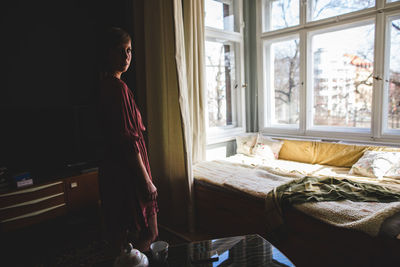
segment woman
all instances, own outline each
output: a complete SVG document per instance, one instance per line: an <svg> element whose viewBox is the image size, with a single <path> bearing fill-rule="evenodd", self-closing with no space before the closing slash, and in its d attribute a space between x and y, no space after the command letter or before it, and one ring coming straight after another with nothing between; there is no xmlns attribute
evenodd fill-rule
<svg viewBox="0 0 400 267"><path fill-rule="evenodd" d="M127 71L130 65L132 56L131 38L128 33L119 28L108 28L102 36L100 43L102 47L100 51L101 57L100 114L101 122L104 133L104 158L99 171L99 182L103 211L108 238L114 248L119 250L124 242L128 241L133 242L133 246L142 251L148 251L150 244L158 237L157 220L158 207L156 202L157 190L153 183L145 144L142 132L145 130L140 113L136 104L132 93L127 86L121 79L121 74Z"/></svg>

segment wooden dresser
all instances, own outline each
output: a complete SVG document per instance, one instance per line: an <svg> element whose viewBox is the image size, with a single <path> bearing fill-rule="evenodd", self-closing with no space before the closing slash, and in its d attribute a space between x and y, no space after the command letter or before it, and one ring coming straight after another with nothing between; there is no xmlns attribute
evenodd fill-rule
<svg viewBox="0 0 400 267"><path fill-rule="evenodd" d="M20 228L71 213L78 212L85 209L98 208L100 202L98 184L98 172L87 173L55 180L49 182L13 190L9 192L0 194L0 229L3 231L8 231Z"/></svg>

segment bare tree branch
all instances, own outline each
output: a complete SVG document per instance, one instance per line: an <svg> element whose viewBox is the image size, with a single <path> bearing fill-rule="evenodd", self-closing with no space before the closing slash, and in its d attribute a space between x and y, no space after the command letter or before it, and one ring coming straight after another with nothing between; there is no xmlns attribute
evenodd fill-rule
<svg viewBox="0 0 400 267"><path fill-rule="evenodd" d="M279 96L280 97L276 96L275 97L276 100L280 100L285 103L288 103L288 101L283 99L283 98Z"/></svg>
<svg viewBox="0 0 400 267"><path fill-rule="evenodd" d="M360 81L356 80L354 82L355 90L357 93L361 93L358 88L359 88L360 85L364 85L371 86L374 84L372 82L368 82L368 81L372 76L372 74L373 76L372 71L367 78L363 80Z"/></svg>
<svg viewBox="0 0 400 267"><path fill-rule="evenodd" d="M282 90L275 90L275 93L280 93L288 97L289 98L290 93Z"/></svg>
<svg viewBox="0 0 400 267"><path fill-rule="evenodd" d="M286 27L290 26L289 25L286 18L287 11L287 7L284 6L284 2L281 2L280 7L281 7L281 11L283 16L283 18L282 18L284 22ZM288 1L290 4L290 0Z"/></svg>
<svg viewBox="0 0 400 267"><path fill-rule="evenodd" d="M322 12L323 11L328 8L334 8L340 6L342 4L341 1L333 1L331 0L328 4L322 7L318 10L316 16L315 14L315 18L318 18L319 16ZM317 6L319 1L317 0L315 1L314 10L312 11L315 11L315 7Z"/></svg>
<svg viewBox="0 0 400 267"><path fill-rule="evenodd" d="M400 31L400 26L395 24L396 23L392 22L392 26L397 30Z"/></svg>

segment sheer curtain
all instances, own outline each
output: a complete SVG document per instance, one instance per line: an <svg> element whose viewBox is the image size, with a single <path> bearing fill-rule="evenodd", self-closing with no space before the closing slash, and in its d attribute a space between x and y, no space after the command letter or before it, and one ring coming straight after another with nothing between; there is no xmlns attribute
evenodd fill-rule
<svg viewBox="0 0 400 267"><path fill-rule="evenodd" d="M190 111L190 117L192 137L192 158L194 163L205 159L206 130L205 121L205 107L206 103L205 90L205 71L204 36L204 1L192 0L183 0L184 28L185 49L187 77L188 100Z"/></svg>
<svg viewBox="0 0 400 267"><path fill-rule="evenodd" d="M176 59L180 98L180 104L186 154L186 160L188 180L189 185L188 190L190 200L188 208L189 216L189 229L192 233L195 227L194 218L193 175L192 168L192 164L205 159L205 146L206 142L205 133L205 121L204 106L205 102L204 91L204 26L204 2L196 0L183 0L183 12L182 9L182 2L179 0L174 0L175 43L176 47Z"/></svg>
<svg viewBox="0 0 400 267"><path fill-rule="evenodd" d="M145 90L146 100L145 106L147 121L149 157L153 178L159 192L159 220L161 225L165 225L178 229L193 231L194 227L193 179L192 164L204 158L205 149L204 94L204 62L203 1L195 0L183 0L183 9L181 0L136 0L134 5L135 39L135 43L143 42L144 56L137 58L143 62L137 62L136 68L144 68L145 75L137 76L137 83L145 87L136 90ZM138 28L138 23L143 26Z"/></svg>

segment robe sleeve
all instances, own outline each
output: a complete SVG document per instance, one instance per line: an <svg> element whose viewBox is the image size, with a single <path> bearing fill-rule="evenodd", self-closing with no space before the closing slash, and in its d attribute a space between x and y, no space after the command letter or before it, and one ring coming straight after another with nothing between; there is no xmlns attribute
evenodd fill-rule
<svg viewBox="0 0 400 267"><path fill-rule="evenodd" d="M106 110L108 125L106 130L109 134L111 144L113 151L118 152L115 154L121 154L129 157L139 152L138 143L139 138L137 116L134 116L134 108L130 104L129 99L123 84L117 83L113 89L109 90L109 94L106 100Z"/></svg>

